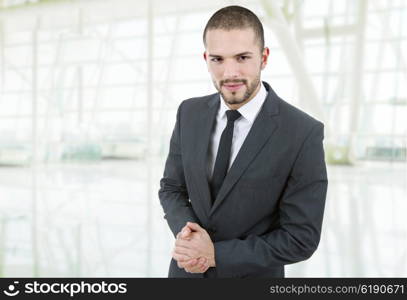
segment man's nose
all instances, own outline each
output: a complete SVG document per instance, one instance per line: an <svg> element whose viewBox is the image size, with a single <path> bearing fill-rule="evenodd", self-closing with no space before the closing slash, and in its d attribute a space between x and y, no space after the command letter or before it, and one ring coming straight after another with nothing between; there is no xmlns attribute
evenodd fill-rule
<svg viewBox="0 0 407 300"><path fill-rule="evenodd" d="M224 67L224 73L223 75L225 79L227 79L238 78L240 74L239 67L237 63L232 61L228 61L230 62L225 62Z"/></svg>

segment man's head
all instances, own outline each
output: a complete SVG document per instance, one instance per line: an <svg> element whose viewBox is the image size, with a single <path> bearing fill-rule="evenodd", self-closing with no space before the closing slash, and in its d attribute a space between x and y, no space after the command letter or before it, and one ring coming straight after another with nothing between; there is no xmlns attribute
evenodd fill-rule
<svg viewBox="0 0 407 300"><path fill-rule="evenodd" d="M269 53L269 49L264 47L264 34L262 24L256 15L248 9L238 6L228 6L217 11L209 20L204 30L203 37L205 48L204 58L207 62L208 70L211 75L213 83L231 109L236 109L243 105L252 99L260 87L260 74L262 69L266 66Z"/></svg>

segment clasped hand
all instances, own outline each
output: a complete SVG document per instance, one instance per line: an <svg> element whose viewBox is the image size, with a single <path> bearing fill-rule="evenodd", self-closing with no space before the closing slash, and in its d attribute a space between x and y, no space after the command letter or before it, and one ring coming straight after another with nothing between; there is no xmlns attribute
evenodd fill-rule
<svg viewBox="0 0 407 300"><path fill-rule="evenodd" d="M215 267L215 255L214 246L209 235L206 230L196 223L188 222L177 235L173 252L172 251L172 256L177 262L178 268L183 268L190 273L203 273L207 271L209 267Z"/></svg>

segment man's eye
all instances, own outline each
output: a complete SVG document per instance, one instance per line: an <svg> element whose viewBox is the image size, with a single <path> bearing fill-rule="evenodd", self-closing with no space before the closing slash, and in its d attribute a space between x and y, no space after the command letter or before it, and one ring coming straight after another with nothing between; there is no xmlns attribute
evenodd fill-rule
<svg viewBox="0 0 407 300"><path fill-rule="evenodd" d="M221 58L212 58L211 61L216 62L220 62L221 60Z"/></svg>
<svg viewBox="0 0 407 300"><path fill-rule="evenodd" d="M246 60L250 58L251 57L247 56L243 55L244 56L240 56L239 59L240 60Z"/></svg>

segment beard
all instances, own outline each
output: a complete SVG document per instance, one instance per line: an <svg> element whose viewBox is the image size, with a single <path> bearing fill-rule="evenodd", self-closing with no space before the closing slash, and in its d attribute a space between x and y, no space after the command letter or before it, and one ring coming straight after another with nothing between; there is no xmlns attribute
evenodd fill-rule
<svg viewBox="0 0 407 300"><path fill-rule="evenodd" d="M248 83L248 81L244 79L226 80L221 80L218 85L215 80L213 82L215 87L222 96L225 102L230 105L243 103L252 97L258 86L260 82L260 75L257 75L252 82ZM242 96L237 96L240 91L236 91L228 92L231 94L227 94L222 91L222 85L230 83L244 84L246 88L246 90Z"/></svg>

